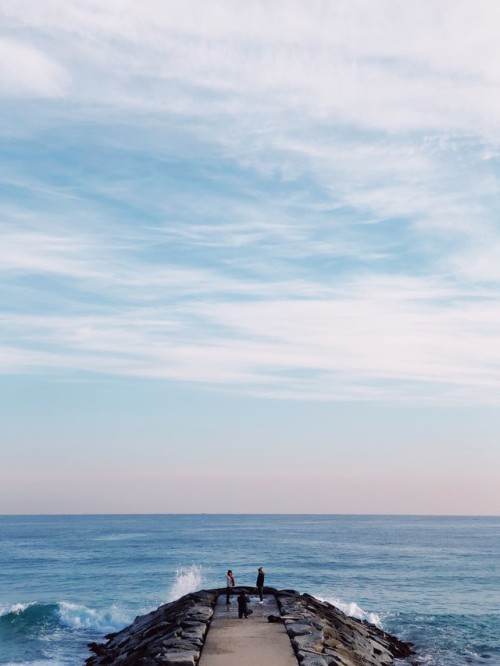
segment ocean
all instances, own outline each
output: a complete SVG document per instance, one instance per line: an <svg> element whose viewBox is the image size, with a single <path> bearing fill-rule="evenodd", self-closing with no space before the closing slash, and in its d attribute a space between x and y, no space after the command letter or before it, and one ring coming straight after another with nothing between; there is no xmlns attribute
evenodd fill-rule
<svg viewBox="0 0 500 666"><path fill-rule="evenodd" d="M134 617L196 589L224 586L227 568L233 569L237 584L254 585L259 565L264 567L268 586L307 592L332 603L348 614L367 620L416 645L423 666L458 666L476 664L500 666L500 517L434 517L303 515L94 515L88 516L0 516L0 664L78 665L89 655L87 643L126 626Z"/></svg>

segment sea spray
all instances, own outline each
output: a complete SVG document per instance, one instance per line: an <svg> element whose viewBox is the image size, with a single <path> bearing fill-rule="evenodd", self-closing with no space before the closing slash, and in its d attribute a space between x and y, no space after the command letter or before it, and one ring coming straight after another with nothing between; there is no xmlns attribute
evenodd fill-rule
<svg viewBox="0 0 500 666"><path fill-rule="evenodd" d="M333 597L318 597L320 600L328 602L340 610L347 615L354 618L367 622L376 626L382 629L382 623L380 617L376 613L368 612L364 610L354 602L344 602L343 600Z"/></svg>
<svg viewBox="0 0 500 666"><path fill-rule="evenodd" d="M201 565L193 564L191 566L178 568L175 573L174 581L168 593L167 601L173 601L189 593L201 589L204 578Z"/></svg>

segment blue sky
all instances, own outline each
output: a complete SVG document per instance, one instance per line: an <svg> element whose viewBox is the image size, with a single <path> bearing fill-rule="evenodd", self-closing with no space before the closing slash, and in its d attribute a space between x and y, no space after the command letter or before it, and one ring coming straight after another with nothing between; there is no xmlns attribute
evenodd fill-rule
<svg viewBox="0 0 500 666"><path fill-rule="evenodd" d="M180 512L184 511L498 514L500 359L500 229L499 220L500 56L497 33L500 8L494 0L275 2L44 1L0 2L0 93L2 113L0 128L0 384L3 463L0 470L0 512Z"/></svg>

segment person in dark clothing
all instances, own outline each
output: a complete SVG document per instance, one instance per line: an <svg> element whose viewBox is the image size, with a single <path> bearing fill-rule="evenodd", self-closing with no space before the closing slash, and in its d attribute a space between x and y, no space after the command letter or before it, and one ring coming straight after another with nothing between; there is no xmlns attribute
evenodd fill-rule
<svg viewBox="0 0 500 666"><path fill-rule="evenodd" d="M246 593L242 591L237 598L238 606L238 614L240 619L246 618L253 613L253 610L248 608L248 604L249 598Z"/></svg>
<svg viewBox="0 0 500 666"><path fill-rule="evenodd" d="M261 604L263 601L263 589L264 583L265 573L262 567L259 567L258 572L258 574L256 582L256 588L257 586Z"/></svg>

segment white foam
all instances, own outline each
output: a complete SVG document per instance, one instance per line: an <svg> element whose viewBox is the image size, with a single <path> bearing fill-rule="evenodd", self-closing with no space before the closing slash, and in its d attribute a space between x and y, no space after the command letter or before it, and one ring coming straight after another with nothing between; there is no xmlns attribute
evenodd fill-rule
<svg viewBox="0 0 500 666"><path fill-rule="evenodd" d="M67 602L59 602L58 607L58 613L61 621L64 625L74 629L88 629L97 631L101 633L107 633L119 630L133 621L133 617L122 609L113 604L109 609L97 610L78 604Z"/></svg>
<svg viewBox="0 0 500 666"><path fill-rule="evenodd" d="M38 602L30 602L26 603L20 603L14 604L10 606L6 606L0 607L0 617L12 613L18 615L25 611L28 608L36 604Z"/></svg>
<svg viewBox="0 0 500 666"><path fill-rule="evenodd" d="M12 661L6 662L5 666L27 666L29 663L29 666L62 666L68 662L64 662L51 659L49 660L45 659L43 660L38 660L26 662L27 661L19 662L14 662Z"/></svg>
<svg viewBox="0 0 500 666"><path fill-rule="evenodd" d="M182 567L176 570L174 581L169 591L167 599L169 601L173 601L191 592L193 592L202 588L203 578L202 566L193 564L189 567Z"/></svg>
<svg viewBox="0 0 500 666"><path fill-rule="evenodd" d="M319 598L323 601L326 601L336 607L348 616L356 618L374 625L380 628L383 626L380 618L376 613L368 612L364 610L354 602L344 602L343 600L333 597Z"/></svg>

